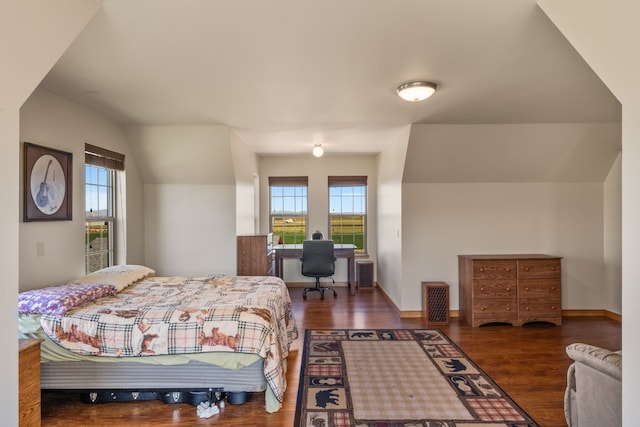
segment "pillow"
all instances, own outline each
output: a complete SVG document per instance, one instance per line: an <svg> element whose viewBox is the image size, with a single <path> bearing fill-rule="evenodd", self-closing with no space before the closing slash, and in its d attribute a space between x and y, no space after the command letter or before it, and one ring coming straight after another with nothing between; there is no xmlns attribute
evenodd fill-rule
<svg viewBox="0 0 640 427"><path fill-rule="evenodd" d="M18 294L18 310L20 314L45 314L62 315L71 309L84 303L92 301L98 298L114 295L117 289L112 285L108 284L82 284L68 283L68 284L27 291Z"/></svg>
<svg viewBox="0 0 640 427"><path fill-rule="evenodd" d="M139 265L119 265L115 266L104 268L74 280L73 283L83 283L106 284L114 285L118 293L131 284L141 279L155 274L154 270L145 266Z"/></svg>

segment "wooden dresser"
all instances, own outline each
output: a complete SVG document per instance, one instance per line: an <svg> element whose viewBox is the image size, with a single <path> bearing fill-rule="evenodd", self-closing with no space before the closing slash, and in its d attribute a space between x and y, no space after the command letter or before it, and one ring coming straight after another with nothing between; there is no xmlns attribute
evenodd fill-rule
<svg viewBox="0 0 640 427"><path fill-rule="evenodd" d="M40 380L41 376L40 365L40 347L41 339L19 339L19 426L25 426L32 427L41 425L41 399Z"/></svg>
<svg viewBox="0 0 640 427"><path fill-rule="evenodd" d="M508 323L517 326L536 321L549 322L558 325L562 324L561 301L561 257L535 254L531 255L512 254L514 255L458 255L459 269L460 317L462 321L474 327L489 323Z"/></svg>
<svg viewBox="0 0 640 427"><path fill-rule="evenodd" d="M244 276L271 276L275 275L275 266L273 253L272 234L264 234L242 235L237 236L237 275Z"/></svg>

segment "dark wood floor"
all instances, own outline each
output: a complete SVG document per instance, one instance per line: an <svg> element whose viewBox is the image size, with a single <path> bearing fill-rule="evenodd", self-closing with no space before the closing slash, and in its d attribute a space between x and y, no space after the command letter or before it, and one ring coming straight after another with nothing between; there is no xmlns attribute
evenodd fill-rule
<svg viewBox="0 0 640 427"><path fill-rule="evenodd" d="M275 414L267 414L264 409L264 397L256 394L248 403L241 405L227 405L221 413L208 419L197 418L195 407L185 404L166 404L158 401L91 404L80 403L78 395L60 395L44 394L42 406L42 426L208 426L212 425L278 427L293 426L301 355L302 336L306 328L417 328L425 326L422 319L401 319L382 294L376 291L361 291L357 296L348 296L346 288L338 288L338 298L327 297L323 302L317 294L309 294L308 299L303 301L300 288L291 288L291 293L300 337L294 344L288 360L288 387L283 408ZM572 342L583 342L611 349L619 349L621 345L621 324L613 320L599 317L567 317L561 327L545 324L533 324L522 327L495 325L473 328L461 324L454 318L449 325L439 326L462 350L488 374L526 411L543 427L566 426L563 413L563 396L566 383L566 371L571 362L565 352L565 347Z"/></svg>

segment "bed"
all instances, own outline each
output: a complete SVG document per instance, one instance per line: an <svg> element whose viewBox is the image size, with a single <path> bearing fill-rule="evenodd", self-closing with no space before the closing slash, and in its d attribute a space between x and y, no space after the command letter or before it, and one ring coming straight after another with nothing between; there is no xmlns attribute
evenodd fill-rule
<svg viewBox="0 0 640 427"><path fill-rule="evenodd" d="M120 400L124 394L134 400L155 393L177 401L182 396L220 395L237 396L229 403L242 403L243 397L255 392L265 392L265 409L271 413L280 409L286 385L286 360L292 343L298 335L289 294L285 284L279 277L263 276L157 277L151 268L135 265L108 267L65 284L19 293L18 302L20 338L44 338L41 347L41 386L43 390L79 391L91 401Z"/></svg>

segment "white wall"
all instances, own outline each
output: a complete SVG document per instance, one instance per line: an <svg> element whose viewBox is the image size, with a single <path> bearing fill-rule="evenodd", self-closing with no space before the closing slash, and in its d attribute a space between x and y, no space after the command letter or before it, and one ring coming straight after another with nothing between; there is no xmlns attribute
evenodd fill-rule
<svg viewBox="0 0 640 427"><path fill-rule="evenodd" d="M458 274L458 254L541 253L563 257L563 308L602 309L603 253L603 214L602 209L603 193L601 184L503 183L419 184L404 183L403 188L403 260L402 311L421 310L421 281L446 281L450 286L451 309L459 309Z"/></svg>
<svg viewBox="0 0 640 427"><path fill-rule="evenodd" d="M640 28L637 24L637 18L640 14L640 2L629 0L538 0L538 4L619 100L622 104L622 180L622 312L623 316L622 333L623 351L626 359L634 361L640 356L640 338L636 332L640 322L640 311L637 307L640 296L640 264L636 261L640 250L640 170L637 166L640 162L640 89L636 79L640 72L640 57L637 53L637 41L640 37ZM623 426L640 426L640 414L636 407L640 394L635 386L640 380L640 365L626 362L623 367L622 397L623 401Z"/></svg>
<svg viewBox="0 0 640 427"><path fill-rule="evenodd" d="M133 152L138 162L142 178L145 183L160 184L235 184L234 167L230 143L230 132L228 126L128 126L126 130Z"/></svg>
<svg viewBox="0 0 640 427"><path fill-rule="evenodd" d="M417 124L412 126L404 174L403 182L420 183L486 182L604 182L621 149L621 123L528 123L524 124Z"/></svg>
<svg viewBox="0 0 640 427"><path fill-rule="evenodd" d="M42 89L37 89L21 108L20 140L73 153L72 194L72 221L20 222L20 291L62 283L85 274L84 255L85 251L84 163L84 144L88 143L125 154L127 213L127 262L140 264L143 260L142 184L122 126L114 123L88 109ZM37 243L42 243L45 256L38 256L36 250Z"/></svg>
<svg viewBox="0 0 640 427"><path fill-rule="evenodd" d="M635 97L625 102L623 110L623 144L622 169L622 299L622 313L623 317L622 332L623 351L626 358L632 361L640 359L640 337L637 332L640 325L640 311L637 306L640 301L640 265L638 258L640 251L640 167L640 120L640 93L635 92ZM623 425L628 426L640 425L640 413L636 410L637 403L640 399L640 393L633 385L640 382L640 365L633 363L624 363L623 368ZM640 31L634 26L636 36L640 37ZM638 75L640 75L640 67L637 67Z"/></svg>
<svg viewBox="0 0 640 427"><path fill-rule="evenodd" d="M563 309L602 309L604 278L604 180L610 176L610 208L615 209L615 172L611 172L621 148L621 125L616 123L560 123L552 124L413 125L411 130L403 179L403 266L401 311L421 310L421 281L444 281L450 284L451 308L458 309L458 254L523 253L545 253L563 257ZM621 223L612 211L607 218L611 251L616 243L615 227ZM615 259L611 259L610 269L615 268Z"/></svg>
<svg viewBox="0 0 640 427"><path fill-rule="evenodd" d="M236 275L235 216L235 187L231 185L175 184L145 184L145 264L155 269L158 275L165 276L184 275L188 276L212 274Z"/></svg>
<svg viewBox="0 0 640 427"><path fill-rule="evenodd" d="M403 266L402 241L404 232L402 200L403 196L401 181L405 162L410 131L410 127L407 127L392 144L383 150L378 157L378 242L378 282L397 307L401 307L401 294L400 285L403 280Z"/></svg>
<svg viewBox="0 0 640 427"><path fill-rule="evenodd" d="M19 285L19 243L20 169L20 107L55 62L100 6L100 0L62 0L54 3L34 0L3 2L0 17L0 36L4 42L0 54L0 135L1 154L0 159L0 174L3 184L0 189L0 196L3 201L3 207L0 211L0 231L2 238L0 245L0 267L3 272L3 285L0 294L0 319L3 326L0 330L0 341L4 344L3 362L0 368L0 380L3 385L0 394L3 409L0 413L0 425L10 427L18 425L18 340L16 302Z"/></svg>
<svg viewBox="0 0 640 427"><path fill-rule="evenodd" d="M316 158L310 153L304 156L271 156L259 157L258 161L260 173L260 211L265 213L260 222L260 232L269 232L269 176L308 176L308 239L315 230L319 230L328 236L329 211L327 177L335 175L366 175L368 179L367 200L367 239L367 248L371 259L375 264L378 245L377 232L377 192L376 185L377 179L376 156L372 155L334 156L326 153L322 158ZM300 261L287 258L284 262L284 277L287 282L306 282L314 280L300 275ZM334 279L338 282L347 282L347 277L346 259L338 259Z"/></svg>
<svg viewBox="0 0 640 427"><path fill-rule="evenodd" d="M4 386L0 396L7 410L0 413L0 425L13 426L18 426L18 397L16 391L18 387L18 333L16 300L19 289L19 223L19 172L19 104L10 99L5 99L0 106L0 142L3 154L0 158L0 175L4 184L0 189L0 196L4 202L4 206L0 211L0 232L3 236L0 245L0 267L3 271L4 285L0 293L0 318L4 327L0 329L0 340L4 343L5 349L4 355L5 359L0 368L0 379ZM6 86L7 81L0 79L3 90Z"/></svg>
<svg viewBox="0 0 640 427"><path fill-rule="evenodd" d="M622 199L621 176L622 155L620 155L611 170L604 184L604 263L603 300L603 309L622 315Z"/></svg>
<svg viewBox="0 0 640 427"><path fill-rule="evenodd" d="M145 264L155 269L158 274L167 276L174 275L236 274L236 193L234 167L229 128L225 126L129 126L126 131L145 183L144 206Z"/></svg>
<svg viewBox="0 0 640 427"><path fill-rule="evenodd" d="M255 184L259 178L258 173L257 156L251 151L247 147L237 136L234 132L230 132L230 139L235 177L236 191L236 232L238 235L256 233L259 228L259 220L260 216L259 207L259 196L258 198L259 186Z"/></svg>

